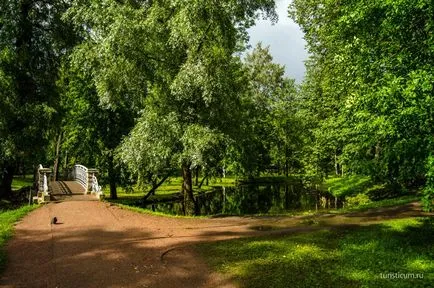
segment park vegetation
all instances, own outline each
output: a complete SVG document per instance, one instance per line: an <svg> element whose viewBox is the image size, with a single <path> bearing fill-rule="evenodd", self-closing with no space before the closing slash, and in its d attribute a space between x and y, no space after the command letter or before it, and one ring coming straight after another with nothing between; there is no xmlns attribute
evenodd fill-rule
<svg viewBox="0 0 434 288"><path fill-rule="evenodd" d="M307 71L304 81L299 85L285 76L284 67L273 62L268 47L258 44L253 50L247 51L248 30L260 16L277 22L274 0L220 1L209 0L167 1L125 0L17 0L0 1L0 198L11 198L13 175L33 174L38 163L54 166L54 177L61 177L75 163L99 168L101 181L109 187L110 198L116 199L118 186L137 188L148 198L170 177L180 176L186 214L197 214L193 187L200 187L206 179L228 175L250 179L263 175L306 175L322 182L331 175L356 179L398 194L410 190L421 190L426 208L431 209L434 192L434 110L434 22L432 1L340 1L294 0L289 9L290 16L304 31L310 56L306 63Z"/></svg>

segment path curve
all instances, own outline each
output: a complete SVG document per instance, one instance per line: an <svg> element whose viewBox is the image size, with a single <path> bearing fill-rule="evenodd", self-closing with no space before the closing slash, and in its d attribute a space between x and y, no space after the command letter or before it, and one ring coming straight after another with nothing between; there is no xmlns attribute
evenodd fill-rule
<svg viewBox="0 0 434 288"><path fill-rule="evenodd" d="M322 228L300 226L307 217L242 217L212 218L172 218L135 213L104 202L84 201L68 201L57 203L50 203L32 212L16 225L14 238L9 242L7 249L9 260L8 266L1 279L0 287L120 287L183 287L234 287L231 280L210 271L206 265L189 246L200 241L214 241L234 238L260 235L266 233L290 233ZM423 215L418 204L413 203L395 213L392 208L361 213L335 216L323 215L316 218L333 227L334 220L341 225L343 220L346 224L367 224L381 220L380 215L410 217ZM50 221L55 215L60 223L51 226ZM273 231L263 231L272 226ZM281 227L284 230L273 230ZM185 247L182 249L173 249L178 247Z"/></svg>

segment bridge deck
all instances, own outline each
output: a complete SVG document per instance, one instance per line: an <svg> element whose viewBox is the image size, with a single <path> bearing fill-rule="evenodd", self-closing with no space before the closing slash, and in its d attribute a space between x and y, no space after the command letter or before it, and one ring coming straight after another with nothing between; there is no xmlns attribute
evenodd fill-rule
<svg viewBox="0 0 434 288"><path fill-rule="evenodd" d="M97 200L96 195L84 195L85 191L84 187L75 181L56 181L51 183L51 195L52 201L86 201Z"/></svg>

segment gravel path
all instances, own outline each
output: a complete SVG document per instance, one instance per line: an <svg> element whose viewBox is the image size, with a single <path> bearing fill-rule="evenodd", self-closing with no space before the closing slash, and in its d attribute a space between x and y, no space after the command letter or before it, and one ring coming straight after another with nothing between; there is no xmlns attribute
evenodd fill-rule
<svg viewBox="0 0 434 288"><path fill-rule="evenodd" d="M135 213L103 202L89 201L67 201L58 203L51 203L32 212L16 225L15 236L8 244L9 263L0 281L0 287L75 287L158 287L166 288L209 287L234 287L232 282L221 275L211 272L206 265L188 245L202 241L213 241L259 235L266 233L288 233L318 229L345 224L356 225L365 225L386 218L423 216L417 203L408 204L404 209L391 208L355 214L333 216L325 215L315 217L324 223L323 227L304 226L304 217L246 217L208 218L172 218ZM50 221L55 215L60 223L51 226ZM273 230L281 227L284 230Z"/></svg>

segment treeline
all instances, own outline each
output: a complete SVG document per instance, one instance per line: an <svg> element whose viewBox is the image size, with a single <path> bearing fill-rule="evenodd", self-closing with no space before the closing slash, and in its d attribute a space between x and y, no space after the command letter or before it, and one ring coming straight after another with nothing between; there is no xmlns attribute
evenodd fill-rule
<svg viewBox="0 0 434 288"><path fill-rule="evenodd" d="M112 197L116 199L116 186L137 183L152 193L168 176L182 174L184 181L182 187L189 211L196 211L192 188L193 175L201 179L229 173L252 178L265 172L283 175L302 173L324 177L330 174L361 173L397 189L423 185L429 176L432 132L433 58L433 7L429 1L385 1L369 3L362 1L340 2L295 0L289 9L291 17L303 28L310 53L305 81L299 86L284 76L284 67L274 63L267 48L260 45L243 57L248 37L247 31L258 17L268 17L272 22L277 20L273 0L229 1L194 0L190 1L101 0L7 1L0 2L0 197L8 197L13 174L39 163L52 163L56 174L75 163L99 168Z"/></svg>
<svg viewBox="0 0 434 288"><path fill-rule="evenodd" d="M434 31L434 6L431 0L375 1L318 1L294 0L289 9L291 16L302 28L311 55L307 63L307 73L302 89L303 105L308 120L311 140L311 162L325 172L334 165L336 170L369 175L376 181L388 183L392 189L399 190L422 186L428 178L428 184L425 190L425 204L432 204L432 167L434 104Z"/></svg>

